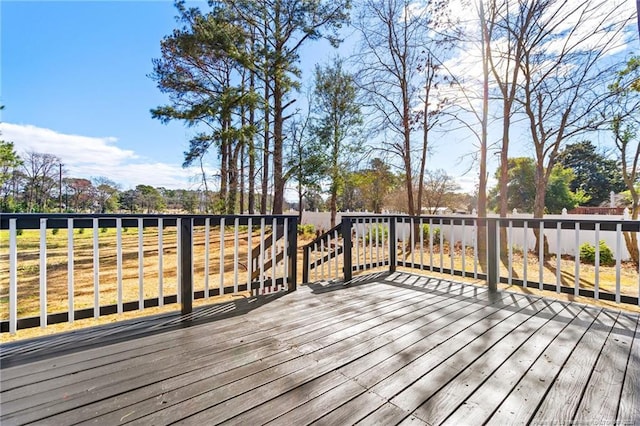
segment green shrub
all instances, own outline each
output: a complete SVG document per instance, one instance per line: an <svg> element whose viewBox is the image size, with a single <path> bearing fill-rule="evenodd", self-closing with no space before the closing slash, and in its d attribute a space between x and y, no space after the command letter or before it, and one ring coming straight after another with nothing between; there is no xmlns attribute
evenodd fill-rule
<svg viewBox="0 0 640 426"><path fill-rule="evenodd" d="M17 236L21 236L23 233L23 229L19 229L21 228L17 229L16 230L16 234Z"/></svg>
<svg viewBox="0 0 640 426"><path fill-rule="evenodd" d="M388 228L383 225L379 224L374 226L373 226L366 231L365 237L365 241L368 245L372 241L376 241L381 244L383 241L388 241Z"/></svg>
<svg viewBox="0 0 640 426"><path fill-rule="evenodd" d="M52 231L52 235L57 235L59 232L59 228L53 228Z"/></svg>
<svg viewBox="0 0 640 426"><path fill-rule="evenodd" d="M315 233L315 226L312 224L298 224L297 227L297 231L298 235L314 235Z"/></svg>
<svg viewBox="0 0 640 426"><path fill-rule="evenodd" d="M615 259L612 250L607 246L605 242L601 240L599 243L600 259L600 265L607 266L611 266L615 264ZM585 243L580 246L580 258L581 262L592 264L595 264L596 251L595 246L589 243Z"/></svg>
<svg viewBox="0 0 640 426"><path fill-rule="evenodd" d="M108 229L106 227L102 227L101 229L101 233L107 233Z"/></svg>
<svg viewBox="0 0 640 426"><path fill-rule="evenodd" d="M433 245L440 244L440 232L441 232L439 227L434 227L432 232L429 225L427 224L422 224L423 243L428 246L430 239L430 233L433 232Z"/></svg>

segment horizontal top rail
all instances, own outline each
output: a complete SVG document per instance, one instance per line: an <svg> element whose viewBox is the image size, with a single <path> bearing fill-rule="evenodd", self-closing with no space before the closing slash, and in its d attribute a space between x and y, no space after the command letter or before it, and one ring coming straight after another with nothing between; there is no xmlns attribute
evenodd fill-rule
<svg viewBox="0 0 640 426"><path fill-rule="evenodd" d="M615 220L611 219L605 220L581 219L559 219L555 218L551 219L531 218L506 218L487 218L490 220L494 220L502 226L508 226L510 223L513 227L520 228L524 227L525 223L529 226L532 225L540 226L540 223L546 229L556 229L559 223L561 229L574 230L577 223L580 230L595 230L597 224L602 231L616 231L618 223L622 225L622 231L630 231L628 232L638 231L640 225L640 221L624 220Z"/></svg>
<svg viewBox="0 0 640 426"><path fill-rule="evenodd" d="M123 227L138 227L138 219L142 219L144 227L157 227L159 218L163 220L163 226L176 226L178 219L193 219L194 226L204 226L206 219L213 220L215 225L223 220L228 224L237 219L242 226L248 225L250 218L256 224L255 219L268 221L290 219L297 219L297 215L210 215L154 214L67 214L63 213L49 214L27 213L3 213L0 217L0 230L9 230L9 220L17 219L20 229L40 229L40 219L46 219L48 228L57 229L64 229L68 227L68 219L74 219L74 228L93 228L93 220L98 219L101 227L116 228L116 219L121 219Z"/></svg>
<svg viewBox="0 0 640 426"><path fill-rule="evenodd" d="M319 243L323 241L327 242L330 238L332 238L334 234L337 230L340 236L341 234L341 224L338 224L332 228L316 238L306 245L305 248L309 247L313 247L314 245Z"/></svg>
<svg viewBox="0 0 640 426"><path fill-rule="evenodd" d="M529 226L533 224L539 227L542 222L544 229L557 229L557 225L561 223L561 229L574 230L576 222L582 230L594 230L597 223L601 231L616 231L617 224L622 224L622 232L628 232L637 231L640 226L640 220L628 220L603 216L602 218L594 219L557 218L548 218L504 217L490 216L484 217L468 215L451 215L447 216L435 215L427 215L413 216L397 214L387 215L383 214L371 215L345 214L344 217L354 220L355 219L383 218L392 219L403 221L414 220L421 220L424 222L430 220L435 221L439 224L467 225L472 224L479 220L484 221L495 221L501 226L507 226L510 224L514 227L524 227L525 223Z"/></svg>

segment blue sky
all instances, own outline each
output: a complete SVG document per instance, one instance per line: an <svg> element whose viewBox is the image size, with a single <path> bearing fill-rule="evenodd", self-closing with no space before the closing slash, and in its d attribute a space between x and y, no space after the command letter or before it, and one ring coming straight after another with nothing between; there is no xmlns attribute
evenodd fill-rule
<svg viewBox="0 0 640 426"><path fill-rule="evenodd" d="M147 76L152 70L151 59L160 56L160 40L175 27L175 10L171 1L112 2L94 1L6 1L1 1L2 54L1 101L5 106L2 117L4 138L15 142L18 150L29 149L52 153L61 157L69 174L85 177L104 175L128 187L141 183L170 187L187 186L191 172L181 169L182 155L191 132L179 123L164 125L150 117L149 109L164 103L166 99Z"/></svg>

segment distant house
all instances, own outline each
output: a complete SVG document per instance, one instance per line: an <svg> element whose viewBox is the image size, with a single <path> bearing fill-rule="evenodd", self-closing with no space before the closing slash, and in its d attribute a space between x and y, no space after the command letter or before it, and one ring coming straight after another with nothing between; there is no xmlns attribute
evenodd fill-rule
<svg viewBox="0 0 640 426"><path fill-rule="evenodd" d="M624 213L625 207L590 207L585 206L581 207L577 207L573 209L568 212L569 214L596 215L621 215Z"/></svg>
<svg viewBox="0 0 640 426"><path fill-rule="evenodd" d="M616 194L611 192L609 202L604 202L599 206L592 207L590 206L578 206L567 213L571 214L580 214L603 215L622 215L626 207L624 196L621 194Z"/></svg>
<svg viewBox="0 0 640 426"><path fill-rule="evenodd" d="M424 207L422 208L422 212L423 214L436 215L443 215L452 214L453 212L450 208L446 207Z"/></svg>

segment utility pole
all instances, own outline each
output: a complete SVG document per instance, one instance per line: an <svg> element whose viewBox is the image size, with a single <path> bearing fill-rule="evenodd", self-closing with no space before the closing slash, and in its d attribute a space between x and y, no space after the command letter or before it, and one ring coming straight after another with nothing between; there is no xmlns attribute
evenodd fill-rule
<svg viewBox="0 0 640 426"><path fill-rule="evenodd" d="M62 213L62 168L63 164L61 163L59 163L59 213Z"/></svg>

